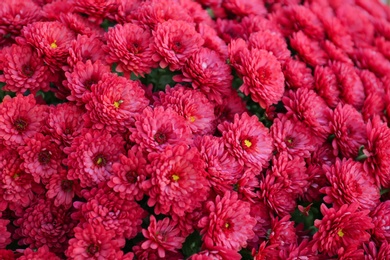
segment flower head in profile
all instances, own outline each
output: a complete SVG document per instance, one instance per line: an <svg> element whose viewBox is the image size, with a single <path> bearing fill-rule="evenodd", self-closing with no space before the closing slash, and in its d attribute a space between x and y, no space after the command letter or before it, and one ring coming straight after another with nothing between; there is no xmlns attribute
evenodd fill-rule
<svg viewBox="0 0 390 260"><path fill-rule="evenodd" d="M61 258L57 256L57 255L50 251L48 246L46 245L42 245L44 246L39 247L36 249L34 249L28 248L23 251L23 255L16 259L25 260L38 260L42 259L53 260L60 260Z"/></svg>
<svg viewBox="0 0 390 260"><path fill-rule="evenodd" d="M373 229L372 234L373 239L379 243L383 243L387 242L390 243L390 230L387 228L390 224L390 220L389 216L390 212L390 201L386 201L378 204L373 210L370 214L370 215L375 226Z"/></svg>

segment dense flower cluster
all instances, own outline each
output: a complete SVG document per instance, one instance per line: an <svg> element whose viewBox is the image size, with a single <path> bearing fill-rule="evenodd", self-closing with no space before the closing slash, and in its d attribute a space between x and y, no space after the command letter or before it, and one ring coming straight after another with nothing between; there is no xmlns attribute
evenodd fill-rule
<svg viewBox="0 0 390 260"><path fill-rule="evenodd" d="M150 260L157 259L281 259L388 259L390 252L390 9L376 0L304 0L146 0L1 0L0 10L0 259Z"/></svg>

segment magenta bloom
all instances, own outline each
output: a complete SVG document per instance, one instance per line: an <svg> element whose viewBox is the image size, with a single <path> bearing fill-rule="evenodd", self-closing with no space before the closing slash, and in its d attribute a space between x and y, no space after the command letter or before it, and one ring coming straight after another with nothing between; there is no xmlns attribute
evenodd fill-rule
<svg viewBox="0 0 390 260"><path fill-rule="evenodd" d="M284 38L280 34L268 29L259 32L250 34L248 45L251 50L253 48L266 50L276 57L281 63L290 58L291 54L287 47L287 44Z"/></svg>
<svg viewBox="0 0 390 260"><path fill-rule="evenodd" d="M389 231L388 227L390 224L390 201L387 200L387 201L379 203L376 208L374 208L372 212L370 214L371 217L375 227L373 228L372 235L376 242L378 240L378 244L387 242L388 244L390 241L390 229Z"/></svg>
<svg viewBox="0 0 390 260"><path fill-rule="evenodd" d="M157 250L159 257L164 258L166 255L165 251L177 252L177 249L181 249L182 245L186 238L180 235L180 230L177 226L177 222L174 221L169 218L165 218L162 220L156 222L155 218L152 214L150 217L150 222L149 226L147 230L143 229L142 232L146 240L146 241L141 244L141 249L147 249L149 248Z"/></svg>
<svg viewBox="0 0 390 260"><path fill-rule="evenodd" d="M307 67L305 63L301 61L292 59L287 59L283 65L282 67L284 76L286 81L286 86L291 89L305 88L312 89L314 82L314 80L311 69Z"/></svg>
<svg viewBox="0 0 390 260"><path fill-rule="evenodd" d="M253 228L257 221L250 214L250 206L248 202L245 202L238 199L238 194L234 192L226 192L223 197L217 196L214 201L207 201L206 206L207 214L200 220L198 224L201 229L201 233L204 241L210 239L215 246L222 246L229 249L239 250L247 246L247 240L252 238L254 235Z"/></svg>
<svg viewBox="0 0 390 260"><path fill-rule="evenodd" d="M372 221L372 219L368 216L369 210L358 211L358 203L353 203L350 205L344 204L337 210L334 208L327 208L323 203L321 206L321 212L324 216L322 220L315 220L314 224L318 229L313 238L314 242L313 249L330 256L336 255L339 248L342 247L346 248L348 247L352 247L356 249L366 242L370 239L370 235L367 231L375 227Z"/></svg>
<svg viewBox="0 0 390 260"><path fill-rule="evenodd" d="M18 94L15 98L5 97L0 105L0 138L4 143L4 144L16 147L25 144L26 140L32 137L37 133L41 131L43 121L45 120L47 116L46 107L42 105L37 105L33 95L25 96Z"/></svg>
<svg viewBox="0 0 390 260"><path fill-rule="evenodd" d="M125 240L122 238L115 238L115 232L111 230L107 231L102 225L93 225L85 223L81 225L74 228L74 238L69 239L69 246L65 253L68 257L72 259L87 260L93 259L94 260L114 260L121 259L123 252L119 249L125 245Z"/></svg>
<svg viewBox="0 0 390 260"><path fill-rule="evenodd" d="M73 198L76 190L79 190L79 186L77 182L67 179L67 174L66 169L60 168L57 174L53 174L50 178L46 185L47 192L46 193L46 197L53 200L54 206L58 207L62 206L67 209L71 207Z"/></svg>
<svg viewBox="0 0 390 260"><path fill-rule="evenodd" d="M196 148L188 148L188 145L176 145L172 147L167 147L161 152L148 154L151 162L150 168L151 176L149 183L144 184L149 188L148 195L149 195L148 206L154 206L155 214L164 214L173 213L179 216L183 216L187 212L191 212L195 209L201 206L203 202L207 199L209 190L209 184L205 177L204 164Z"/></svg>
<svg viewBox="0 0 390 260"><path fill-rule="evenodd" d="M153 60L160 62L160 67L164 68L168 66L171 71L180 69L191 55L197 52L204 42L199 33L196 32L194 26L188 22L182 21L168 20L168 21L158 24L155 31L153 31L155 49L157 53L152 56Z"/></svg>
<svg viewBox="0 0 390 260"><path fill-rule="evenodd" d="M23 251L23 255L17 258L19 260L38 260L42 259L53 260L60 260L61 258L56 255L52 252L50 252L49 247L46 245L42 245L44 246L39 247L36 249L34 249L28 248Z"/></svg>
<svg viewBox="0 0 390 260"><path fill-rule="evenodd" d="M114 0L97 0L99 1L93 0L75 0L74 3L75 11L89 15L92 19L90 20L95 20L100 21L100 19L105 18L110 16L112 12L114 12L117 6L117 2Z"/></svg>
<svg viewBox="0 0 390 260"><path fill-rule="evenodd" d="M268 129L260 122L256 116L250 117L247 113L243 113L240 117L238 114L235 115L233 124L225 121L218 126L219 131L221 131L225 145L230 153L236 157L240 163L240 164L259 169L266 166L271 157L273 148L272 145L272 138L270 137Z"/></svg>
<svg viewBox="0 0 390 260"><path fill-rule="evenodd" d="M80 180L81 187L91 187L101 182L109 180L109 179L112 174L112 164L119 161L119 155L124 153L124 141L121 135L114 135L102 130L101 131L86 129L83 134L75 138L70 147L65 147L64 152L69 156L66 160L67 166L69 167L68 174L68 180Z"/></svg>
<svg viewBox="0 0 390 260"><path fill-rule="evenodd" d="M107 44L104 48L108 55L107 55L106 59L108 63L118 63L116 70L120 72L124 72L125 77L129 77L131 73L143 76L150 73L152 68L157 67L157 62L152 60L152 56L155 52L153 42L152 43L153 38L149 29L145 29L135 24L127 23L122 26L119 24L109 30L106 36L107 40Z"/></svg>
<svg viewBox="0 0 390 260"><path fill-rule="evenodd" d="M12 242L11 237L11 233L7 231L7 226L10 222L10 220L0 218L0 248L4 248L9 244ZM1 213L0 216L1 218ZM1 251L0 254L1 256Z"/></svg>

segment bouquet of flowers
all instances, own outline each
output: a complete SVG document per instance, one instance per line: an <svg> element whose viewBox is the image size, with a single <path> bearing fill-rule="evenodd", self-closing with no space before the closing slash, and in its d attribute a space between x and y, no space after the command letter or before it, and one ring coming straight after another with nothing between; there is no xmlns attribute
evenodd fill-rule
<svg viewBox="0 0 390 260"><path fill-rule="evenodd" d="M0 259L96 259L100 260L163 259L205 260L210 259L389 259L390 251L390 112L390 9L376 0L31 0L1 0L0 8Z"/></svg>

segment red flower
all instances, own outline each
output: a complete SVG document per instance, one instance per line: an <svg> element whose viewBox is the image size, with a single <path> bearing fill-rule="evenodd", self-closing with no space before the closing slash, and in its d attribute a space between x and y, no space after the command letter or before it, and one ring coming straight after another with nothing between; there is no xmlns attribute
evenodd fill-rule
<svg viewBox="0 0 390 260"><path fill-rule="evenodd" d="M24 245L28 245L32 248L40 247L46 245L55 252L62 252L66 247L66 243L74 226L74 222L71 221L70 217L70 213L65 210L61 207L55 207L50 200L38 199L35 203L25 210L22 216L14 222L20 228L16 230L17 237L21 237L20 244Z"/></svg>
<svg viewBox="0 0 390 260"><path fill-rule="evenodd" d="M272 139L269 134L268 129L260 122L256 116L250 117L247 113L243 113L240 117L238 114L235 115L233 123L225 122L221 123L218 127L219 131L221 131L225 145L230 153L236 157L241 165L245 165L253 168L260 169L265 166L266 166L272 154Z"/></svg>
<svg viewBox="0 0 390 260"><path fill-rule="evenodd" d="M6 91L11 91L22 94L28 90L35 95L37 91L41 90L44 91L49 91L49 86L48 82L51 76L49 69L43 62L39 56L34 52L30 46L21 46L14 44L9 48L5 48L2 54L4 61L2 69L3 73L0 77L0 81L7 83L2 89Z"/></svg>
<svg viewBox="0 0 390 260"><path fill-rule="evenodd" d="M108 33L106 34L107 44L104 49L107 53L106 59L109 64L116 62L118 64L116 70L120 72L124 72L125 77L129 77L131 73L143 76L150 73L152 68L157 67L157 62L153 61L151 57L155 53L154 46L152 41L153 39L150 31L143 28L135 24L128 23L123 26L119 24L114 27L109 29Z"/></svg>
<svg viewBox="0 0 390 260"><path fill-rule="evenodd" d="M206 24L202 23L201 23L199 24L198 25L198 31L201 35L204 40L204 42L203 47L212 50L216 52L220 55L221 58L226 59L227 59L228 55L228 49L225 42L219 37L217 31L212 27Z"/></svg>
<svg viewBox="0 0 390 260"><path fill-rule="evenodd" d="M97 24L103 18L107 18L112 14L110 13L114 12L117 7L117 1L113 0L75 0L74 3L75 11L81 13L83 13L89 15L92 20L98 20Z"/></svg>
<svg viewBox="0 0 390 260"><path fill-rule="evenodd" d="M314 242L313 249L330 256L336 255L339 248L342 247L346 248L348 247L352 247L356 249L366 242L370 239L370 235L367 231L374 228L371 218L368 216L369 210L358 211L358 203L354 203L350 205L344 204L336 212L336 208L327 208L323 203L321 206L321 212L324 216L322 220L315 220L314 224L318 229L313 238Z"/></svg>
<svg viewBox="0 0 390 260"><path fill-rule="evenodd" d="M101 131L86 129L83 134L75 138L71 146L64 149L64 152L68 154L68 158L65 160L69 168L68 175L68 180L80 180L81 187L91 187L101 182L109 180L109 179L112 174L112 164L119 161L119 155L124 152L124 139L119 135L112 135L105 131L99 130Z"/></svg>
<svg viewBox="0 0 390 260"><path fill-rule="evenodd" d="M208 201L206 205L207 215L200 219L198 224L201 229L201 233L204 241L211 240L213 245L224 247L228 249L233 249L238 251L242 248L247 246L247 240L252 238L254 235L253 228L257 222L250 214L250 203L242 201L238 199L238 194L234 192L226 192L223 197L217 196L214 201Z"/></svg>
<svg viewBox="0 0 390 260"><path fill-rule="evenodd" d="M124 253L119 249L125 245L125 240L122 238L115 238L115 232L111 230L107 231L102 225L93 225L85 223L74 228L75 236L69 240L69 246L65 253L70 259L74 259L85 260L89 259L98 260L104 259L109 260L115 260L119 259Z"/></svg>
<svg viewBox="0 0 390 260"><path fill-rule="evenodd" d="M38 247L39 248L33 250L33 249L28 248L24 250L23 255L17 258L19 260L39 260L43 259L50 260L60 260L61 258L57 256L52 252L49 251L49 247L46 245L42 245L44 246Z"/></svg>
<svg viewBox="0 0 390 260"><path fill-rule="evenodd" d="M293 49L298 53L299 58L305 62L309 65L314 67L320 65L325 65L327 60L327 56L324 50L323 51L318 42L312 39L302 31L298 31L298 32L293 34L290 38L290 44Z"/></svg>
<svg viewBox="0 0 390 260"><path fill-rule="evenodd" d="M253 48L266 50L276 57L280 63L284 63L284 61L290 58L291 54L287 47L287 44L284 38L278 33L271 30L266 29L259 32L250 34L248 44L249 48Z"/></svg>
<svg viewBox="0 0 390 260"><path fill-rule="evenodd" d="M165 147L181 143L190 144L191 142L191 134L190 130L187 126L185 120L170 108L165 110L162 106L158 106L153 109L148 107L140 114L136 116L135 128L131 129L131 133L130 140L138 144L140 148L149 152L158 151L162 151Z"/></svg>
<svg viewBox="0 0 390 260"><path fill-rule="evenodd" d="M149 171L151 174L150 182L145 184L149 189L148 193L149 197L148 206L154 206L154 210L156 214L164 214L173 213L179 216L183 216L187 212L191 212L202 205L201 203L207 199L209 190L209 184L206 178L206 174L204 170L204 163L200 157L199 152L194 148L188 148L188 145L176 145L172 147L167 147L161 152L149 154L149 159L151 163Z"/></svg>
<svg viewBox="0 0 390 260"><path fill-rule="evenodd" d="M15 256L13 251L11 250L4 249L0 249L0 255L3 259L4 260L15 260ZM37 258L36 260L38 260Z"/></svg>
<svg viewBox="0 0 390 260"><path fill-rule="evenodd" d="M67 209L72 206L73 199L75 192L79 190L79 186L77 182L67 179L67 174L66 169L60 168L57 174L53 174L50 178L46 185L47 192L46 193L46 197L53 200L54 206L58 207L62 206Z"/></svg>
<svg viewBox="0 0 390 260"><path fill-rule="evenodd" d="M297 231L296 230L294 226L294 222L293 221L289 221L290 217L291 216L286 216L281 219L275 218L273 218L271 224L271 228L269 236L269 241L270 245L278 245L277 249L282 249L286 248L290 246L297 245L298 241Z"/></svg>
<svg viewBox="0 0 390 260"><path fill-rule="evenodd" d="M98 24L92 22L78 13L74 13L73 11L69 12L60 13L59 18L55 19L58 20L64 24L72 31L77 35L83 35L88 36L90 37L95 35L99 36L99 37L103 35L104 31Z"/></svg>
<svg viewBox="0 0 390 260"><path fill-rule="evenodd" d="M267 11L262 1L240 0L224 0L226 1L222 1L222 7L226 9L228 11L238 16L257 15L263 15L267 13Z"/></svg>
<svg viewBox="0 0 390 260"><path fill-rule="evenodd" d="M151 58L155 61L159 61L160 67L164 68L168 66L171 71L180 69L191 55L197 52L204 42L200 34L196 32L193 25L184 21L168 20L168 21L158 24L155 31L153 31L154 41L156 52Z"/></svg>
<svg viewBox="0 0 390 260"><path fill-rule="evenodd" d="M165 251L177 252L177 249L181 249L182 245L185 241L185 237L180 236L180 230L177 226L177 222L174 221L168 218L164 218L164 219L156 222L155 216L151 215L150 218L150 223L147 230L143 229L142 232L146 240L146 241L141 244L141 249L147 249L149 248L157 250L159 258L164 258L166 255Z"/></svg>
<svg viewBox="0 0 390 260"><path fill-rule="evenodd" d="M166 109L171 108L178 114L184 118L187 126L190 128L193 134L198 135L213 134L216 127L214 109L214 104L209 101L208 97L199 91L190 89L177 84L174 88L170 88L167 85L165 92L158 92L159 98L154 104L154 106L162 106Z"/></svg>
<svg viewBox="0 0 390 260"><path fill-rule="evenodd" d="M307 67L305 63L304 62L292 59L287 59L283 65L282 67L287 87L291 89L306 88L311 89L313 88L314 80L311 69Z"/></svg>
<svg viewBox="0 0 390 260"><path fill-rule="evenodd" d="M390 224L390 201L386 201L378 204L376 208L374 208L370 215L374 224L374 229L373 227L372 235L376 242L378 240L378 244L388 242L390 242L390 229L389 231L388 227Z"/></svg>
<svg viewBox="0 0 390 260"><path fill-rule="evenodd" d="M201 48L200 50L187 59L182 70L183 75L177 75L172 78L178 82L191 82L193 88L198 89L206 95L207 95L209 99L215 101L219 104L221 104L223 99L230 94L233 76L232 78L230 67L216 52L206 48Z"/></svg>
<svg viewBox="0 0 390 260"><path fill-rule="evenodd" d="M88 112L85 117L92 122L93 128L100 129L106 128L109 132L124 132L127 128L131 126L134 121L134 117L140 113L146 108L150 101L145 97L145 93L140 82L138 81L134 81L112 74L105 74L96 85L91 86L91 94L88 102L85 106Z"/></svg>
<svg viewBox="0 0 390 260"><path fill-rule="evenodd" d="M373 210L379 202L380 196L379 189L375 184L375 180L364 171L361 163L352 161L351 159L347 160L344 158L342 161L337 158L336 162L333 166L323 165L323 168L327 178L331 186L322 187L321 192L325 193L324 201L330 204L331 202L336 210L345 204L357 203L359 209L368 209Z"/></svg>
<svg viewBox="0 0 390 260"><path fill-rule="evenodd" d="M7 226L10 222L10 221L6 219L1 219L0 217L0 248L6 248L6 246L10 244L13 241L9 238L11 237L11 233L7 231ZM1 253L0 251L0 256L2 256ZM0 216L1 218L1 214Z"/></svg>
<svg viewBox="0 0 390 260"><path fill-rule="evenodd" d="M23 38L18 38L18 41L21 45L25 42L33 46L37 51L40 56L43 57L44 62L48 65L53 72L60 70L61 66L65 63L68 55L68 51L71 42L75 37L73 32L69 30L66 26L56 20L51 22L37 22L30 24L23 28L22 33Z"/></svg>
<svg viewBox="0 0 390 260"><path fill-rule="evenodd" d="M36 104L36 101L33 95L25 96L18 94L15 98L5 97L0 105L0 139L7 145L16 147L19 145L23 145L27 139L33 137L37 133L41 131L42 123L47 117L46 107Z"/></svg>
<svg viewBox="0 0 390 260"><path fill-rule="evenodd" d="M355 63L356 63L358 68L363 69L367 69L374 73L377 77L384 77L390 74L390 65L388 61L381 53L370 47L366 47L368 48L364 48L356 49L354 53Z"/></svg>

